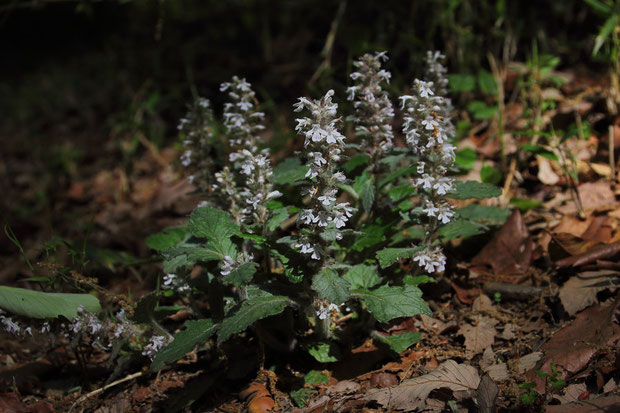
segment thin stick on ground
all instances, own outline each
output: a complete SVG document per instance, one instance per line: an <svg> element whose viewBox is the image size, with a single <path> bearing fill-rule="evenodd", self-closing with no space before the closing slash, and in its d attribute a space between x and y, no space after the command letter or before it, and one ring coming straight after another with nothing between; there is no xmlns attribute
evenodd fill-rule
<svg viewBox="0 0 620 413"><path fill-rule="evenodd" d="M112 387L125 382L141 376L145 373L142 372L138 372L129 375L121 379L115 381L104 386L100 388L90 392L82 396L75 402L73 404L69 410L69 412L73 411L74 407L79 404L83 402L89 398L101 393Z"/></svg>

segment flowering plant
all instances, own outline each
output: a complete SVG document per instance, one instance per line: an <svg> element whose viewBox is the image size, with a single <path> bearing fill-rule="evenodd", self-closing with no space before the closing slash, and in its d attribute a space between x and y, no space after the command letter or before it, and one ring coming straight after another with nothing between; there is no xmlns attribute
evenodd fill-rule
<svg viewBox="0 0 620 413"><path fill-rule="evenodd" d="M356 134L346 138L335 92L330 89L321 99L300 98L292 107L300 113L295 130L303 140L303 151L273 168L270 153L263 139L265 116L250 83L236 76L220 87L228 96L219 128L208 99L198 98L179 125L185 149L179 163L189 171L188 179L204 198L183 226L169 228L148 238L146 244L162 256L164 274L156 291L143 298L129 317L123 312L102 323L94 314L102 310L89 294L54 301L66 305L62 311L41 314L40 318L64 317L71 321L65 329L97 346L116 350L129 342L143 355L151 358L154 371L174 361L215 335L218 346L253 326L262 342L283 352L301 348L322 362L335 360L332 351L344 318L362 333L375 321L385 323L397 318L430 313L418 285L434 280L425 274L443 273L449 262L440 245L450 239L482 232L487 228L476 222L475 210L456 210L450 199L482 198L499 195L498 188L475 182L456 182L452 177L454 158L454 130L450 118L451 109L441 54L428 52L425 80L416 79L409 93L400 97L403 136L396 136L391 125L396 114L385 87L392 75L381 66L388 58L386 52L363 55L354 65L356 70L350 77L354 84L346 90L356 112L347 118ZM175 309L184 308L194 318L173 336L161 322L167 314L159 300L173 301ZM2 314L0 326L13 333L21 331L17 323ZM23 315L33 315L7 303L0 289L0 308ZM395 264L404 259L417 264L411 274ZM213 159L223 147L227 155L218 163ZM269 326L260 321L272 316Z"/></svg>

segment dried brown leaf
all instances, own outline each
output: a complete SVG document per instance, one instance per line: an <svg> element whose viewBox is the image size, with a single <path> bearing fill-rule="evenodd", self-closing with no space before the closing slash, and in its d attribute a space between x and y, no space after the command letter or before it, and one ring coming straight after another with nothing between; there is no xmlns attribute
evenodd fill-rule
<svg viewBox="0 0 620 413"><path fill-rule="evenodd" d="M480 353L493 344L496 333L495 325L497 324L497 320L483 316L478 319L477 325L464 324L460 329L459 333L465 337L465 344L467 357L470 358L479 353Z"/></svg>
<svg viewBox="0 0 620 413"><path fill-rule="evenodd" d="M571 316L582 310L590 305L598 302L597 297L597 293L608 288L613 287L613 281L619 277L620 273L606 270L598 271L584 272L572 277L560 288L559 297L565 309Z"/></svg>
<svg viewBox="0 0 620 413"><path fill-rule="evenodd" d="M436 369L425 375L403 381L400 385L391 388L374 391L370 391L361 399L375 401L382 406L396 409L411 410L425 406L425 401L433 390L445 388L455 391L462 391L471 392L476 390L480 382L480 377L477 371L474 367L463 364L459 364L452 360L447 360Z"/></svg>
<svg viewBox="0 0 620 413"><path fill-rule="evenodd" d="M617 411L618 406L620 406L620 395L612 395L605 397L593 398L582 401L559 405L547 405L545 412L548 413L591 413L610 412Z"/></svg>

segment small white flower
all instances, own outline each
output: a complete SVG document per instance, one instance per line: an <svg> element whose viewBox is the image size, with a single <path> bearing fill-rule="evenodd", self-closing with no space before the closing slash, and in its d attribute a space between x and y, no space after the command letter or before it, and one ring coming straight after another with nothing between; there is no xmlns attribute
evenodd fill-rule
<svg viewBox="0 0 620 413"><path fill-rule="evenodd" d="M434 82L426 82L418 80L416 80L416 84L417 84L419 88L419 92L421 97L427 98L430 96L434 95L434 93L432 89L433 83Z"/></svg>
<svg viewBox="0 0 620 413"><path fill-rule="evenodd" d="M423 174L422 177L417 179L416 182L416 187L420 188L428 189L432 188L435 182L435 180L432 175L427 174Z"/></svg>
<svg viewBox="0 0 620 413"><path fill-rule="evenodd" d="M438 195L444 195L448 193L453 187L452 180L448 178L441 178L435 183L434 184L432 188L436 190Z"/></svg>
<svg viewBox="0 0 620 413"><path fill-rule="evenodd" d="M191 163L191 160L192 150L188 150L184 152L180 159L181 159L181 162L184 167L188 167Z"/></svg>
<svg viewBox="0 0 620 413"><path fill-rule="evenodd" d="M337 198L330 193L326 193L323 195L318 197L318 200L325 206L329 206L335 202Z"/></svg>
<svg viewBox="0 0 620 413"><path fill-rule="evenodd" d="M431 116L427 116L427 118L420 123L423 125L424 125L426 130L433 130L439 126L439 123Z"/></svg>

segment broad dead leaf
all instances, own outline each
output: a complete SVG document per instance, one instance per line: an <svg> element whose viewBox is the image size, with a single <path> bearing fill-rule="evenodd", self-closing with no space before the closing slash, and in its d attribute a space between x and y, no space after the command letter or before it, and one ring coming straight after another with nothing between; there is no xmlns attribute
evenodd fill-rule
<svg viewBox="0 0 620 413"><path fill-rule="evenodd" d="M551 374L550 363L555 364L561 371L565 370L564 378L583 369L598 350L606 346L613 346L620 338L620 327L615 321L615 314L618 308L618 301L612 305L596 305L588 308L577 315L574 321L554 334L549 341L542 346L541 350L544 354L543 359L525 375L526 379L537 382L537 391L544 392L544 380L535 374L533 370L539 370Z"/></svg>
<svg viewBox="0 0 620 413"><path fill-rule="evenodd" d="M548 185L554 185L559 182L560 178L554 171L550 160L538 155L537 154L536 158L538 165L538 170L537 177L543 184Z"/></svg>
<svg viewBox="0 0 620 413"><path fill-rule="evenodd" d="M590 413L611 412L618 411L617 409L620 404L620 396L618 395L605 396L607 397L592 398L582 401L559 405L547 405L545 412L548 413Z"/></svg>
<svg viewBox="0 0 620 413"><path fill-rule="evenodd" d="M493 344L496 333L495 325L497 324L497 320L488 317L480 316L476 325L464 324L460 329L459 333L465 337L465 344L467 356L468 358L472 358L476 354L480 353Z"/></svg>
<svg viewBox="0 0 620 413"><path fill-rule="evenodd" d="M613 283L620 275L618 272L605 270L585 272L572 277L560 288L559 297L563 306L569 315L573 315L592 304L598 303L597 293L608 288L614 288Z"/></svg>
<svg viewBox="0 0 620 413"><path fill-rule="evenodd" d="M489 267L494 275L498 275L521 274L526 272L532 261L532 256L534 245L520 213L517 208L512 214L493 239L470 261L477 271L482 272L488 272Z"/></svg>
<svg viewBox="0 0 620 413"><path fill-rule="evenodd" d="M554 395L553 398L558 400L560 403L565 404L573 402L579 401L579 396L585 392L587 388L585 383L577 383L575 384L570 384L562 391L562 395Z"/></svg>
<svg viewBox="0 0 620 413"><path fill-rule="evenodd" d="M584 183L578 186L578 191L582 204L584 210L599 210L611 207L616 204L615 196L610 187L609 182L605 180L591 183Z"/></svg>
<svg viewBox="0 0 620 413"><path fill-rule="evenodd" d="M454 391L461 391L472 392L476 390L480 382L480 377L477 371L474 367L463 364L459 364L452 360L447 360L436 369L425 375L406 380L399 385L391 388L374 391L370 391L361 399L375 401L382 406L396 409L411 410L424 407L429 394L434 390L442 388L446 388Z"/></svg>
<svg viewBox="0 0 620 413"><path fill-rule="evenodd" d="M496 408L496 403L497 397L499 393L499 388L495 383L490 375L485 374L480 381L479 385L476 392L476 397L479 408L479 413L490 413L495 412Z"/></svg>
<svg viewBox="0 0 620 413"><path fill-rule="evenodd" d="M518 359L516 366L518 372L523 373L532 369L541 358L542 358L543 354L542 352L533 352L522 357Z"/></svg>

